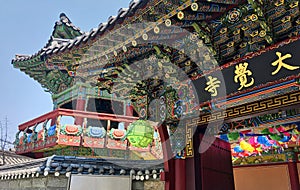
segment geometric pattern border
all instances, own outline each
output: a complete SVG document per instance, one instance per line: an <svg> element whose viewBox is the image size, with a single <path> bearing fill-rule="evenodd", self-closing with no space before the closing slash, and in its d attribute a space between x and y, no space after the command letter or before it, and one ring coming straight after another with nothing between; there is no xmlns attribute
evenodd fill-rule
<svg viewBox="0 0 300 190"><path fill-rule="evenodd" d="M300 91L296 91L298 92L294 92L262 100L253 102L246 104L230 108L227 108L226 110L214 112L215 113L211 114L200 115L197 121L193 119L192 121L196 122L195 125L197 126L206 124L210 122L213 122L221 120L225 120L242 117L242 116L249 115L276 109L285 107L295 105L300 103Z"/></svg>
<svg viewBox="0 0 300 190"><path fill-rule="evenodd" d="M300 91L290 93L278 96L250 103L234 107L221 111L210 114L201 115L197 118L185 119L184 120L186 128L186 157L194 157L193 142L193 132L197 126L202 126L211 122L215 122L219 121L242 117L248 115L256 114L260 112L263 112L272 110L289 106L296 105L300 103Z"/></svg>

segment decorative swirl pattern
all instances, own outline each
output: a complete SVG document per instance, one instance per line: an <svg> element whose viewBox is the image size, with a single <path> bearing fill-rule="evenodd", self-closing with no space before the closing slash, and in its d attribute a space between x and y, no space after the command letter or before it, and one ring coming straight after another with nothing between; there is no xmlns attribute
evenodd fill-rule
<svg viewBox="0 0 300 190"><path fill-rule="evenodd" d="M240 19L241 15L242 15L240 10L236 8L233 9L228 13L227 18L229 23L234 23L238 21Z"/></svg>

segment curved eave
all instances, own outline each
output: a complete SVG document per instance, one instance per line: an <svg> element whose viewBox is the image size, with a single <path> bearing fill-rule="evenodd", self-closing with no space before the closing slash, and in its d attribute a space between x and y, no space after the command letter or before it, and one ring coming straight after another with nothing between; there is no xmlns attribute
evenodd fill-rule
<svg viewBox="0 0 300 190"><path fill-rule="evenodd" d="M150 0L134 0L130 2L129 8L125 9L124 8L120 9L117 16L110 16L107 21L107 22L99 24L98 28L95 28L84 34L74 39L52 51L48 51L47 53L50 57L55 56L61 55L65 53L69 53L70 51L75 50L76 52L76 47L84 47L85 45L93 43L96 40L106 36L106 34L110 33L117 29L116 26L121 25L128 24L129 22L133 23L137 20L133 20L131 19L134 15L136 19L139 16L139 17L144 15L136 15L136 11L145 7L150 6L155 6L157 5L149 5ZM230 8L237 6L237 4L229 3L223 6L227 7L225 11L221 11L217 12L213 11L212 12L206 11L207 13L213 15L212 18L220 16ZM176 11L180 10L184 10L189 8L189 6L182 6L188 4L191 2L181 3L177 2L177 5L173 1L174 6L177 6ZM162 14L166 16L172 17L177 16L165 12L161 12L158 14ZM207 2L208 4L215 2ZM191 27L189 26L182 26L185 27ZM245 1L241 1L242 4ZM106 50L104 53L107 54ZM218 1L214 3L219 3ZM155 3L159 4L158 2ZM174 12L175 10L171 11Z"/></svg>
<svg viewBox="0 0 300 190"><path fill-rule="evenodd" d="M114 29L115 24L119 24L124 22L125 19L129 16L133 16L135 11L140 7L142 7L146 5L149 1L147 0L141 1L143 0L134 0L130 2L129 8L123 8L119 9L118 14L117 16L110 16L107 21L108 22L100 23L98 27L98 28L91 29L89 32L84 33L81 35L73 39L71 39L67 42L63 44L57 46L53 48L49 48L41 53L41 55L48 56L50 56L55 55L59 53L63 53L74 48L75 47L86 43L91 40L92 40L97 37L103 36L106 33Z"/></svg>
<svg viewBox="0 0 300 190"><path fill-rule="evenodd" d="M59 44L51 44L48 42L46 46L34 55L28 56L22 56L13 60L12 59L12 64L17 68L24 69L34 67L36 63L41 64L42 61L44 64L48 64L48 60L50 60L49 64L55 65L66 62L65 58L61 59L60 55L65 55L66 52L69 58L74 58L72 52L69 56L68 54L71 50L77 54L75 46L76 47L85 47L86 44L90 42L93 43L93 40L103 37L108 33L113 31L120 24L126 24L135 22L135 18L137 17L136 12L139 9L143 9L149 5L150 0L134 0L129 4L129 8L123 8L118 11L118 15L109 17L107 23L101 23L97 28L93 29L89 32L85 33L72 39L64 39L64 41ZM173 3L177 10L181 5L180 3L176 4ZM164 11L159 13L160 16L166 14ZM55 58L55 62L51 62L51 58ZM179 9L185 9L189 7L186 6ZM51 36L51 43L55 39ZM143 16L142 14L138 16ZM79 54L79 56L83 54Z"/></svg>
<svg viewBox="0 0 300 190"><path fill-rule="evenodd" d="M50 39L45 47L41 50L35 54L21 59L15 59L11 62L17 62L32 59L36 57L37 55L48 56L53 56L60 53L64 53L72 49L77 46L86 44L88 42L93 40L93 39L105 36L106 33L112 31L114 28L116 24L123 24L124 22L128 22L128 18L130 18L135 15L135 11L146 6L150 1L148 0L132 0L129 5L129 8L123 8L119 9L118 14L117 16L110 16L107 21L108 22L100 23L98 27L98 28L91 29L90 31L86 33L82 33L82 34L72 39L70 39L64 43L53 46L49 45L53 40L53 35ZM74 27L74 25L67 23L64 24L71 27ZM74 30L78 30L75 26ZM52 36L53 34L54 36L54 30L53 32ZM56 23L55 28L57 25Z"/></svg>
<svg viewBox="0 0 300 190"><path fill-rule="evenodd" d="M29 62L34 62L38 60L41 57L45 56L50 53L55 52L63 45L64 45L69 41L77 37L86 34L82 31L72 23L68 17L63 13L60 16L60 20L56 22L51 35L45 46L33 55L16 55L16 57L12 60L12 64L16 65L16 64L20 63ZM67 34L63 37L58 35L60 34L59 33L63 32Z"/></svg>
<svg viewBox="0 0 300 190"><path fill-rule="evenodd" d="M29 57L23 57L18 59L18 61L14 60L12 60L12 63L15 68L24 69L32 67L35 67L43 63L44 63L44 59L42 55L40 54L37 54L33 55Z"/></svg>

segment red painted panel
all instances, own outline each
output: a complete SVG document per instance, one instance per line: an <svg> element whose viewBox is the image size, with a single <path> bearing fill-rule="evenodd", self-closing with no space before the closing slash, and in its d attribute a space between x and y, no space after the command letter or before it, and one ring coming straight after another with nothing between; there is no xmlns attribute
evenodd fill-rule
<svg viewBox="0 0 300 190"><path fill-rule="evenodd" d="M81 141L81 137L79 136L72 136L60 134L58 138L58 144L62 145L75 146L80 146Z"/></svg>
<svg viewBox="0 0 300 190"><path fill-rule="evenodd" d="M103 148L105 144L105 138L99 138L89 137L85 136L84 138L83 136L83 145L84 147L97 148Z"/></svg>
<svg viewBox="0 0 300 190"><path fill-rule="evenodd" d="M128 148L130 149L128 150L132 150L142 152L149 152L150 150L150 145L147 147L143 148L135 147L131 145L130 144Z"/></svg>
<svg viewBox="0 0 300 190"><path fill-rule="evenodd" d="M117 149L126 150L127 148L127 140L122 141L120 140L116 140L109 138L107 138L107 143L106 147L112 149Z"/></svg>
<svg viewBox="0 0 300 190"><path fill-rule="evenodd" d="M219 171L210 169L211 168L202 168L202 180L203 178L202 185L202 190L234 190L233 177L232 175L228 175L227 173L223 173Z"/></svg>
<svg viewBox="0 0 300 190"><path fill-rule="evenodd" d="M230 190L234 190L234 184L233 171L231 157L231 153L230 144L226 142L219 139L216 139L213 144L209 148L209 149L200 155L200 170L201 180L201 184L202 190L219 190L223 189ZM202 139L203 135L202 134L199 137L202 144Z"/></svg>

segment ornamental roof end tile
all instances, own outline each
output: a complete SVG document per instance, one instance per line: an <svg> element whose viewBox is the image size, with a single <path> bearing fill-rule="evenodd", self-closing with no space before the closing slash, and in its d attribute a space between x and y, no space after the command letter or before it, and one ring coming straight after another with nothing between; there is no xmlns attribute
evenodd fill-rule
<svg viewBox="0 0 300 190"><path fill-rule="evenodd" d="M68 26L72 27L73 29L81 33L82 34L84 34L84 32L80 30L80 28L75 26L66 15L65 13L61 13L60 16L60 21L57 22L61 22L67 25Z"/></svg>

